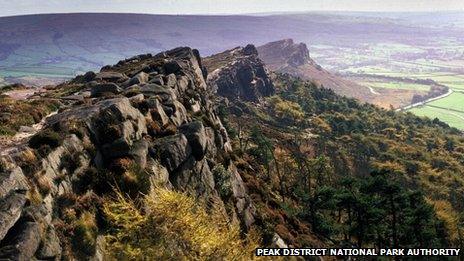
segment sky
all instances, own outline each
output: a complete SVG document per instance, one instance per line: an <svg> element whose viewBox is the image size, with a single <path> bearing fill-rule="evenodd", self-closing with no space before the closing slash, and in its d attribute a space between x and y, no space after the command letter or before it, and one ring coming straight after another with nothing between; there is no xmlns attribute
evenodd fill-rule
<svg viewBox="0 0 464 261"><path fill-rule="evenodd" d="M413 11L428 11L464 10L464 0L12 0L0 0L0 16L9 16L25 14L52 13L93 12L108 12L166 14L237 14L271 12L292 12L315 11L402 11L410 12Z"/></svg>

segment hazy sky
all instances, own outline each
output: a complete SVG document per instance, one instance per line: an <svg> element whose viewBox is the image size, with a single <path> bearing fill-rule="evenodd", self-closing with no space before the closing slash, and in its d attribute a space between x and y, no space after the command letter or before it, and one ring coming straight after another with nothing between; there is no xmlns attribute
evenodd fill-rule
<svg viewBox="0 0 464 261"><path fill-rule="evenodd" d="M299 11L378 11L427 11L450 10L464 10L464 0L0 0L0 16L6 16L22 14L49 13L90 12L115 12L138 13L169 14L226 14L272 12Z"/></svg>

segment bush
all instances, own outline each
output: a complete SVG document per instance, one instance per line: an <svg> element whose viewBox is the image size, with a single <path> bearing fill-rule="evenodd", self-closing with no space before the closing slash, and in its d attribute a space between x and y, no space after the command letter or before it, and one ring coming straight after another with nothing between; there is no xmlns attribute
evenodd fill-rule
<svg viewBox="0 0 464 261"><path fill-rule="evenodd" d="M7 165L1 158L0 161L0 173L2 173L6 171L7 169Z"/></svg>
<svg viewBox="0 0 464 261"><path fill-rule="evenodd" d="M35 177L38 189L41 194L42 195L46 196L51 191L52 187L51 183L50 182L46 176L42 173L39 173L38 176Z"/></svg>
<svg viewBox="0 0 464 261"><path fill-rule="evenodd" d="M40 151L45 152L49 149L53 149L61 145L62 143L62 138L59 133L53 131L49 129L46 130L41 132L40 132L32 137L29 142L29 146L32 148L37 149Z"/></svg>
<svg viewBox="0 0 464 261"><path fill-rule="evenodd" d="M62 170L66 169L67 173L71 174L75 172L74 171L80 167L80 163L79 154L76 152L69 154L65 154L62 158L60 165L60 169Z"/></svg>
<svg viewBox="0 0 464 261"><path fill-rule="evenodd" d="M259 245L253 232L245 239L241 239L239 224L230 225L224 214L218 210L214 210L209 214L203 205L196 204L194 199L183 194L165 189L155 189L144 198L145 211L141 212L135 203L124 197L118 192L116 200L104 203L104 212L110 227L109 233L106 237L107 247L106 246L107 255L116 260L171 260L175 259L188 260L249 260L253 258L253 250Z"/></svg>
<svg viewBox="0 0 464 261"><path fill-rule="evenodd" d="M300 105L297 103L291 101L285 100L278 96L273 96L268 99L268 102L269 100L271 106L276 114L277 117L288 120L292 122L296 122L301 121L304 117L305 115Z"/></svg>
<svg viewBox="0 0 464 261"><path fill-rule="evenodd" d="M40 162L34 150L30 149L25 149L27 150L22 151L19 156L17 162L18 164L26 175L28 174L32 174L39 170L40 166Z"/></svg>
<svg viewBox="0 0 464 261"><path fill-rule="evenodd" d="M15 134L15 131L10 129L10 128L4 126L0 126L0 135L5 136L11 136Z"/></svg>
<svg viewBox="0 0 464 261"><path fill-rule="evenodd" d="M214 180L216 185L216 189L217 189L221 197L225 199L229 198L232 194L232 190L231 186L230 175L231 175L223 166L219 164L220 165L216 165L212 171L213 171Z"/></svg>
<svg viewBox="0 0 464 261"><path fill-rule="evenodd" d="M147 172L135 163L131 163L128 168L123 174L119 184L121 189L126 192L134 198L140 195L140 193L144 194L148 193L150 186L149 176Z"/></svg>
<svg viewBox="0 0 464 261"><path fill-rule="evenodd" d="M95 254L96 244L97 231L97 227L94 214L88 212L84 212L76 223L74 229L73 247L75 252L83 254L87 256L91 256Z"/></svg>
<svg viewBox="0 0 464 261"><path fill-rule="evenodd" d="M150 182L148 173L131 159L129 158L120 158L112 162L110 166L110 172L103 175L106 176L110 175L112 176L101 181L107 184L106 186L108 187L108 183L113 186L116 185L123 192L128 194L131 198L135 198L142 194L147 194L150 188ZM113 180L116 184L110 184Z"/></svg>

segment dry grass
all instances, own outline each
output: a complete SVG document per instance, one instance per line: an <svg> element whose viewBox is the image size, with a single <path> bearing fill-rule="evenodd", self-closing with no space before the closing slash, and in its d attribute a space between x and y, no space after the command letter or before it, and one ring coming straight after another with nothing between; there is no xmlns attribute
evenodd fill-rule
<svg viewBox="0 0 464 261"><path fill-rule="evenodd" d="M42 196L41 195L35 186L32 186L26 193L26 198L30 203L31 205L35 205L37 206L41 204L43 200Z"/></svg>
<svg viewBox="0 0 464 261"><path fill-rule="evenodd" d="M258 245L256 233L251 233L246 239L242 239L238 224L230 224L225 216L218 210L206 211L205 207L196 203L194 199L183 194L165 189L154 189L152 193L146 196L143 202L145 206L145 211L141 211L137 205L119 193L115 200L104 204L104 212L112 228L107 236L107 254L118 260L209 260L215 259L224 260L248 260L253 259L253 251Z"/></svg>
<svg viewBox="0 0 464 261"><path fill-rule="evenodd" d="M40 121L44 117L53 111L59 108L59 103L55 101L47 100L15 100L1 95L0 100L0 135L14 135L18 131L21 126L30 126Z"/></svg>
<svg viewBox="0 0 464 261"><path fill-rule="evenodd" d="M76 252L81 253L86 255L84 256L90 256L95 253L96 239L98 231L94 213L89 212L84 212L76 223L74 229L74 234L73 245Z"/></svg>

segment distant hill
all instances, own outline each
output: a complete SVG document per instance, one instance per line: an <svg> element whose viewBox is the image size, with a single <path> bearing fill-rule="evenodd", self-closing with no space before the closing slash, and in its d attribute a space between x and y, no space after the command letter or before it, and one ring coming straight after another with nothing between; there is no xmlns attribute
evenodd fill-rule
<svg viewBox="0 0 464 261"><path fill-rule="evenodd" d="M303 43L296 43L291 39L286 39L284 40L276 41L257 47L259 58L264 61L264 62L269 69L283 73L287 73L291 75L299 77L306 80L311 80L322 86L333 90L339 94L351 97L354 97L364 101L374 101L376 94L370 92L368 88L351 81L345 79L329 72L324 69L319 65L310 57L308 47Z"/></svg>
<svg viewBox="0 0 464 261"><path fill-rule="evenodd" d="M412 41L408 36L414 34L416 39L431 33L454 35L452 30L434 30L404 23L400 24L389 18L364 17L352 15L320 13L258 16L189 16L125 14L78 13L80 14L54 14L5 17L0 17L0 85L3 77L11 81L24 76L29 76L54 78L70 77L89 70L95 70L106 64L110 64L138 53L154 53L181 45L195 47L205 56L238 46L244 46L249 43L259 45L279 39L289 38L314 45L323 45L356 46L360 43L394 41Z"/></svg>

